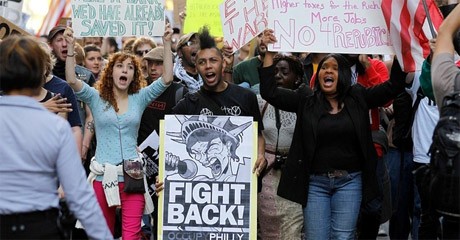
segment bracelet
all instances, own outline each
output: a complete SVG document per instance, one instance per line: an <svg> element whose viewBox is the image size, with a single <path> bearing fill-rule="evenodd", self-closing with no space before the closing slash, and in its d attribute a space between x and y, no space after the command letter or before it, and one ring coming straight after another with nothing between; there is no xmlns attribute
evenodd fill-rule
<svg viewBox="0 0 460 240"><path fill-rule="evenodd" d="M71 55L67 54L67 57L74 57L75 55L75 53Z"/></svg>

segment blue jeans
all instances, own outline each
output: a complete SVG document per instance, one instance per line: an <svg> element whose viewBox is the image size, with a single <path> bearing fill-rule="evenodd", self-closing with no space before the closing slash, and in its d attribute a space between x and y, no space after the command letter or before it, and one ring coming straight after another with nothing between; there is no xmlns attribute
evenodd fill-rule
<svg viewBox="0 0 460 240"><path fill-rule="evenodd" d="M388 153L385 156L390 177L391 185L392 206L394 211L390 221L389 234L391 239L407 239L411 233L411 239L418 239L418 227L420 220L420 199L415 185L413 173L414 167L413 156L412 152L403 152L394 148L390 148Z"/></svg>
<svg viewBox="0 0 460 240"><path fill-rule="evenodd" d="M310 179L308 197L307 203L304 209L304 217L305 239L355 239L356 226L362 198L362 185L361 172L355 172L343 177L335 178L330 178L325 176L311 175Z"/></svg>

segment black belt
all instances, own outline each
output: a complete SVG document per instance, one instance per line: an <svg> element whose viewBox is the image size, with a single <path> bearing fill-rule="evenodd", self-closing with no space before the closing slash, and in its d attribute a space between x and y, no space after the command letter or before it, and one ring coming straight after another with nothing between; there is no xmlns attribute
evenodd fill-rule
<svg viewBox="0 0 460 240"><path fill-rule="evenodd" d="M322 176L323 176L331 178L335 178L347 176L349 174L348 171L344 170L333 170L325 173L316 173L313 175Z"/></svg>
<svg viewBox="0 0 460 240"><path fill-rule="evenodd" d="M52 209L41 211L37 211L21 213L12 214L4 215L0 215L0 221L10 222L21 221L26 219L30 220L31 219L36 219L53 218L57 218L59 212L57 208L52 208Z"/></svg>

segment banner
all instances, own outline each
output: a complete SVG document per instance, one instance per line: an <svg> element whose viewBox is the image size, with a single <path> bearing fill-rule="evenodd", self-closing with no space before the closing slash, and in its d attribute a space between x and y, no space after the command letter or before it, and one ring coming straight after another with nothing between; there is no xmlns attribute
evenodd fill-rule
<svg viewBox="0 0 460 240"><path fill-rule="evenodd" d="M222 28L219 12L219 5L223 0L186 0L186 16L183 30L184 34L192 32L198 32L200 28L206 25L209 27L210 33L213 37L223 37Z"/></svg>
<svg viewBox="0 0 460 240"><path fill-rule="evenodd" d="M247 0L243 1L233 0L224 0L222 4L219 7L224 37L224 41L227 45L232 46L234 51L239 49L250 41L265 29L267 28L268 24L267 14L268 6L268 0Z"/></svg>
<svg viewBox="0 0 460 240"><path fill-rule="evenodd" d="M389 33L383 17L381 6L379 0L362 0L358 1L344 0L306 0L300 1L278 0L269 1L268 12L269 20L268 27L273 29L278 41L277 43L269 46L269 51L302 52L341 53L372 54L393 54L393 49Z"/></svg>
<svg viewBox="0 0 460 240"><path fill-rule="evenodd" d="M29 33L20 28L10 21L5 18L1 16L0 17L0 39L3 39L13 34L25 35L29 35Z"/></svg>
<svg viewBox="0 0 460 240"><path fill-rule="evenodd" d="M7 19L13 23L19 26L22 26L22 14L23 0L0 0L0 16L1 16Z"/></svg>
<svg viewBox="0 0 460 240"><path fill-rule="evenodd" d="M72 0L72 25L75 37L91 37L95 36L102 37L142 36L163 36L165 23L164 11L165 7L164 0L100 0L88 2L87 0Z"/></svg>
<svg viewBox="0 0 460 240"><path fill-rule="evenodd" d="M252 117L214 116L200 116L166 115L165 120L161 122L160 151L160 179L164 179L164 189L159 198L158 239L195 239L200 240L235 239L241 240L248 239L256 239L257 185L257 176L251 172L257 157L257 126L253 122Z"/></svg>

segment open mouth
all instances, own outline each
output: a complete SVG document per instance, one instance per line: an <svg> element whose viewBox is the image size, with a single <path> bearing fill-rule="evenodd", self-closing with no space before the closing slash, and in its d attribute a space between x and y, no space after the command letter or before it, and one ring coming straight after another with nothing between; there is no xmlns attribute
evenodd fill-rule
<svg viewBox="0 0 460 240"><path fill-rule="evenodd" d="M330 76L326 76L324 79L324 86L332 86L334 82L334 79Z"/></svg>
<svg viewBox="0 0 460 240"><path fill-rule="evenodd" d="M212 78L213 78L217 75L215 73L211 72L205 74L206 78L209 78L207 79Z"/></svg>
<svg viewBox="0 0 460 240"><path fill-rule="evenodd" d="M127 80L128 80L126 76L120 76L119 80L120 80L121 83L126 84Z"/></svg>
<svg viewBox="0 0 460 240"><path fill-rule="evenodd" d="M219 177L222 173L222 164L219 160L215 159L212 160L216 160L210 165L211 171L212 173L215 178Z"/></svg>

